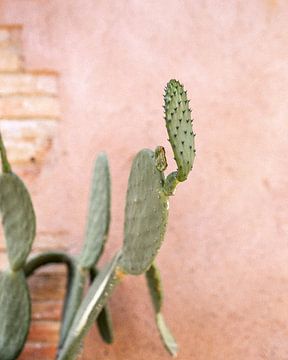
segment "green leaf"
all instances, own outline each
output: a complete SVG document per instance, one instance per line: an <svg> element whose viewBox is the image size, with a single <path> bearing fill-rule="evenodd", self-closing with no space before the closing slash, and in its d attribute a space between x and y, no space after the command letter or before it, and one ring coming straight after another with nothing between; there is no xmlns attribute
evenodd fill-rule
<svg viewBox="0 0 288 360"><path fill-rule="evenodd" d="M149 268L155 257L163 241L168 217L168 198L163 192L163 185L164 177L163 173L156 168L154 152L145 148L138 153L133 162L129 178L126 200L125 214L124 235L123 256L120 264L125 272L136 275L143 273Z"/></svg>
<svg viewBox="0 0 288 360"><path fill-rule="evenodd" d="M172 334L166 324L163 316L161 312L163 301L163 291L159 269L157 268L155 264L152 264L149 270L145 273L148 286L153 305L155 311L155 315L157 327L164 345L167 350L172 356L176 356L178 351L178 346Z"/></svg>
<svg viewBox="0 0 288 360"><path fill-rule="evenodd" d="M90 202L84 247L80 259L80 265L84 268L91 268L95 265L102 253L107 237L110 221L110 177L108 160L106 154L102 153L97 157L95 164L90 198Z"/></svg>
<svg viewBox="0 0 288 360"><path fill-rule="evenodd" d="M24 346L28 333L30 322L30 299L24 273L23 271L16 272L0 272L0 360L15 360L18 356Z"/></svg>
<svg viewBox="0 0 288 360"><path fill-rule="evenodd" d="M0 175L0 209L2 217L2 222L4 229L5 238L6 242L9 261L11 267L14 271L18 270L24 266L27 257L31 249L33 241L35 237L36 227L36 221L33 207L30 196L24 184L19 177L12 173L5 173Z"/></svg>
<svg viewBox="0 0 288 360"><path fill-rule="evenodd" d="M111 294L115 286L119 281L116 271L118 263L119 254L117 254L110 263L107 264L95 279L87 294L82 302L80 307L77 312L72 325L69 331L63 346L60 350L58 360L72 360L76 359L81 347L82 342L86 334L104 307L108 298Z"/></svg>

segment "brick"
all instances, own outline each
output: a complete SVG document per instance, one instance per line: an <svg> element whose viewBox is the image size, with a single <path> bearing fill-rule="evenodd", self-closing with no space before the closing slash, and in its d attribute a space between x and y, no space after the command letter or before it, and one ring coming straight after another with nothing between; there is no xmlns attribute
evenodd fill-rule
<svg viewBox="0 0 288 360"><path fill-rule="evenodd" d="M29 162L34 163L41 163L46 154L51 147L53 137L57 127L57 120L44 120L40 119L30 120L8 120L2 119L0 123L2 134L7 151L8 157L12 164L21 164Z"/></svg>
<svg viewBox="0 0 288 360"><path fill-rule="evenodd" d="M55 359L56 352L58 347L54 344L44 343L28 343L30 342L26 343L25 347L22 353L17 359L18 360L34 360L38 359L45 360L50 360Z"/></svg>
<svg viewBox="0 0 288 360"><path fill-rule="evenodd" d="M16 119L14 118L23 119L39 118L54 119L58 119L60 116L60 111L58 98L54 96L44 95L11 95L3 96L3 94L0 98L0 119Z"/></svg>
<svg viewBox="0 0 288 360"><path fill-rule="evenodd" d="M57 344L58 340L60 326L60 322L50 321L32 321L29 332L27 341L30 342Z"/></svg>
<svg viewBox="0 0 288 360"><path fill-rule="evenodd" d="M28 282L32 300L35 301L62 301L65 295L66 291L66 277L64 274L54 273L37 273L30 277L29 276Z"/></svg>
<svg viewBox="0 0 288 360"><path fill-rule="evenodd" d="M23 60L17 48L15 48L11 46L11 47L0 48L0 70L2 71L6 70L10 71L14 71L19 70L23 68Z"/></svg>
<svg viewBox="0 0 288 360"><path fill-rule="evenodd" d="M57 85L58 76L56 73L45 71L41 72L0 72L0 95L26 94L30 95L35 94L40 94L57 95L58 90Z"/></svg>
<svg viewBox="0 0 288 360"><path fill-rule="evenodd" d="M35 320L49 320L58 321L61 319L62 309L62 301L52 301L48 300L50 301L42 301L40 302L34 301L32 305L32 319Z"/></svg>

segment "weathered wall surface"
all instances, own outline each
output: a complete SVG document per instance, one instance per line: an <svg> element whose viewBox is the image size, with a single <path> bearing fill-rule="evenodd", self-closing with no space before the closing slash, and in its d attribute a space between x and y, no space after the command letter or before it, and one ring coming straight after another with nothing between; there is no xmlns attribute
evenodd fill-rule
<svg viewBox="0 0 288 360"><path fill-rule="evenodd" d="M181 348L179 359L212 360L286 360L288 356L288 251L287 154L288 148L287 105L288 81L287 2L278 0L232 1L134 1L118 2L112 1L0 0L0 23L22 23L27 68L49 67L60 72L61 119L51 148L38 175L27 178L35 203L40 233L55 234L59 247L66 245L74 252L80 248L87 205L88 187L93 160L98 151L106 149L111 162L113 189L113 215L110 241L105 256L109 257L122 242L124 199L131 160L138 149L161 144L168 148L162 115L162 92L165 84L172 76L184 82L190 95L195 121L197 156L193 172L188 182L182 185L170 203L170 221L165 243L157 260L162 271L166 293L165 314ZM86 342L85 360L96 358L140 360L148 358L157 360L168 358L160 343L152 318L152 310L143 278L129 278L116 292L111 302L115 327L115 344L111 346L102 345L97 334Z"/></svg>

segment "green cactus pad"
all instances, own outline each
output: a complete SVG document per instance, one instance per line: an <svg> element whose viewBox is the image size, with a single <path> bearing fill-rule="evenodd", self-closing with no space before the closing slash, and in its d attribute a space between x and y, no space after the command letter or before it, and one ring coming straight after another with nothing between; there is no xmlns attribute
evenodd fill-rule
<svg viewBox="0 0 288 360"><path fill-rule="evenodd" d="M162 243L165 233L168 215L168 198L163 192L163 173L156 169L154 152L148 149L144 149L138 153L133 162L128 184L128 189L126 198L125 217L123 255L120 261L120 264L125 272L135 275L143 273L149 268L155 257Z"/></svg>
<svg viewBox="0 0 288 360"><path fill-rule="evenodd" d="M152 264L149 270L145 273L148 286L153 305L155 312L155 316L157 327L164 345L167 350L172 356L176 356L178 351L178 346L171 332L167 326L165 322L164 318L161 312L163 301L163 292L161 280L160 273L155 264Z"/></svg>
<svg viewBox="0 0 288 360"><path fill-rule="evenodd" d="M102 253L107 236L110 220L110 177L108 161L106 154L102 153L98 157L95 164L90 198L90 202L86 232L85 244L80 259L80 265L84 268L92 268L95 264Z"/></svg>
<svg viewBox="0 0 288 360"><path fill-rule="evenodd" d="M83 297L86 280L88 274L87 271L78 266L75 266L75 270L73 273L69 289L69 294L68 292L67 297L65 300L65 307L63 307L61 327L60 332L60 337L59 346L60 348L63 344L70 328L72 324L74 318L80 306Z"/></svg>
<svg viewBox="0 0 288 360"><path fill-rule="evenodd" d="M192 129L191 111L189 107L189 101L186 92L178 80L170 80L165 89L164 102L165 115L166 125L170 141L178 168L178 180L182 181L186 180L188 175L192 168L194 160L195 154L194 138L195 136Z"/></svg>
<svg viewBox="0 0 288 360"><path fill-rule="evenodd" d="M36 226L36 221L33 206L28 192L24 184L19 177L12 173L6 173L0 175L0 209L2 217L2 222L4 229L5 238L6 242L9 261L11 268L15 271L24 266L27 257L30 251L35 236Z"/></svg>
<svg viewBox="0 0 288 360"><path fill-rule="evenodd" d="M17 272L4 272L0 273L0 360L15 360L20 353L24 345L28 333L30 321L30 300L27 286L24 273L21 271Z"/></svg>
<svg viewBox="0 0 288 360"><path fill-rule="evenodd" d="M103 341L109 344L112 344L113 342L114 337L113 332L113 326L112 317L107 303L106 305L102 310L97 318L96 323L98 329L101 337L102 337ZM93 282L98 275L100 271L96 268L91 268L90 271L90 283L94 283Z"/></svg>
<svg viewBox="0 0 288 360"><path fill-rule="evenodd" d="M77 312L72 325L69 331L63 346L59 353L58 360L72 360L76 359L81 347L83 339L93 323L100 313L105 305L108 298L111 294L115 286L119 281L118 277L116 273L119 255L118 253L109 264L107 264L95 279L87 294L82 302L80 307Z"/></svg>
<svg viewBox="0 0 288 360"><path fill-rule="evenodd" d="M163 292L160 274L160 272L154 263L153 263L149 269L145 274L146 279L150 294L155 312L157 313L161 311L161 309L163 301Z"/></svg>

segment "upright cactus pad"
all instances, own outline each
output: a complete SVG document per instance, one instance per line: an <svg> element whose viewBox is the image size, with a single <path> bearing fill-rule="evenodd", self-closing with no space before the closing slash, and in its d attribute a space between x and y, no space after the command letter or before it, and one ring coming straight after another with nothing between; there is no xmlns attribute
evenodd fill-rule
<svg viewBox="0 0 288 360"><path fill-rule="evenodd" d="M4 272L0 273L0 360L14 360L17 358L23 347L28 333L30 321L30 300L28 290L23 270L15 272Z"/></svg>
<svg viewBox="0 0 288 360"><path fill-rule="evenodd" d="M119 281L117 273L119 254L117 253L110 263L107 264L100 272L93 282L89 290L77 312L72 325L69 331L63 346L59 354L58 360L72 360L76 359L80 349L84 337L97 317L100 313L105 305L115 286Z"/></svg>
<svg viewBox="0 0 288 360"><path fill-rule="evenodd" d="M191 110L189 107L189 101L187 98L187 94L180 82L176 80L170 80L165 89L164 102L165 115L166 125L170 141L178 168L177 175L177 181L184 181L187 179L188 175L192 168L195 155L194 140L195 135L192 129Z"/></svg>
<svg viewBox="0 0 288 360"><path fill-rule="evenodd" d="M88 218L84 248L80 257L80 266L88 269L93 267L102 253L107 236L110 220L110 177L108 161L106 154L102 153L97 157L95 164L91 190L89 211L88 214Z"/></svg>
<svg viewBox="0 0 288 360"><path fill-rule="evenodd" d="M24 184L19 177L12 173L3 173L0 177L0 210L1 212L8 255L10 266L14 271L18 270L24 266L27 257L30 251L35 235L36 227L36 223L34 211L30 196Z"/></svg>
<svg viewBox="0 0 288 360"><path fill-rule="evenodd" d="M120 264L125 272L135 275L145 272L150 266L154 259L163 240L166 228L168 213L168 198L163 192L163 173L156 168L154 151L144 149L138 153L133 162L130 174L126 199L125 215L123 255L120 261Z"/></svg>

